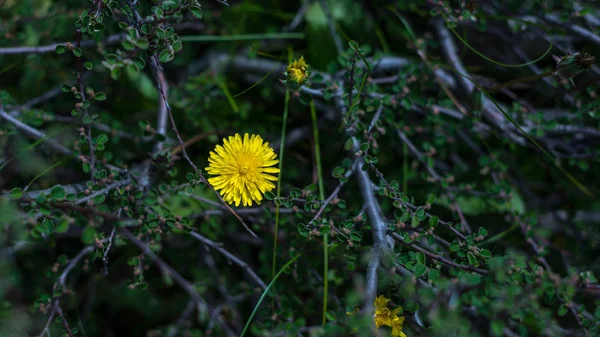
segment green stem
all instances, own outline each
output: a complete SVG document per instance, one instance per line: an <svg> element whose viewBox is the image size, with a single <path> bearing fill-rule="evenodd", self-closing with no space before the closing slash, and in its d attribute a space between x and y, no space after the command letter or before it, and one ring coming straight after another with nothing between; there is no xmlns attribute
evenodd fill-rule
<svg viewBox="0 0 600 337"><path fill-rule="evenodd" d="M239 109L236 103L234 98L231 94L229 90L226 82L225 79L219 77L215 79L217 84L220 87L226 97L227 100L233 111L237 113L239 112Z"/></svg>
<svg viewBox="0 0 600 337"><path fill-rule="evenodd" d="M314 100L311 99L310 104L310 109L312 121L314 144L315 142L315 153L317 169L318 184L320 200L325 200L325 194L323 184L322 166L321 162L319 138L316 113L316 109L314 104ZM328 292L328 233L323 236L324 242L323 254L324 270L324 286L323 300L322 323L324 326L326 323L326 319Z"/></svg>
<svg viewBox="0 0 600 337"><path fill-rule="evenodd" d="M281 138L279 158L279 175L277 185L277 193L276 197L279 199L281 194L282 168L283 164L285 144L286 128L287 121L288 115L288 109L290 97L290 92L288 88L285 95L284 112L282 126ZM272 276L275 277L276 263L277 249L278 233L279 219L280 213L279 211L280 207L278 203L276 203L276 212L275 223L274 238L273 247L272 270Z"/></svg>
<svg viewBox="0 0 600 337"><path fill-rule="evenodd" d="M499 85L489 90L488 89L488 93L494 93L500 91L501 89L508 88L516 84L520 83L524 83L533 81L547 77L552 75L556 72L553 70L549 70L540 74L532 75L519 78Z"/></svg>
<svg viewBox="0 0 600 337"><path fill-rule="evenodd" d="M486 240L477 246L482 247L488 245L503 238L509 234L513 231L520 227L520 226L517 222L510 227L506 230Z"/></svg>
<svg viewBox="0 0 600 337"><path fill-rule="evenodd" d="M271 289L278 278L283 272L283 271L300 257L303 255L299 254L287 262L279 271L273 278L272 280L264 291L259 300L255 306L242 331L239 337L243 337L248 329L262 302Z"/></svg>

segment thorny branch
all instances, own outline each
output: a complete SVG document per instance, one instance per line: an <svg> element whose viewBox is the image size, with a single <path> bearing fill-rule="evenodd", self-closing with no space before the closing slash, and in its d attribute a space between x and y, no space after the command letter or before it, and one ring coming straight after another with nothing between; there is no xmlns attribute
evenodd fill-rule
<svg viewBox="0 0 600 337"><path fill-rule="evenodd" d="M241 217L225 202L221 196L212 186L203 175L202 173L189 157L185 148L184 142L181 137L177 128L170 105L169 105L166 92L159 77L160 69L160 64L158 58L154 53L150 57L150 62L155 78L158 90L161 96L172 126L173 130L175 133L179 142L180 148L181 146L183 156L193 169L199 179L205 184L210 187L229 212L235 216L249 233L256 237L256 234L249 228ZM134 19L134 23L138 32L141 33L141 29L139 24L142 20L134 4L129 0L127 0L130 7L133 13Z"/></svg>

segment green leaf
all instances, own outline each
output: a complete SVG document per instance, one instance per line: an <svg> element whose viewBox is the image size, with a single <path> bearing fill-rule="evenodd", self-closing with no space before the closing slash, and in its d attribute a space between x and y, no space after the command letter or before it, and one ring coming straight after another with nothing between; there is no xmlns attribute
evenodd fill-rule
<svg viewBox="0 0 600 337"><path fill-rule="evenodd" d="M301 236L308 237L309 233L310 233L310 229L307 228L304 224L300 223L297 225L297 229Z"/></svg>
<svg viewBox="0 0 600 337"><path fill-rule="evenodd" d="M90 61L86 61L83 66L88 70L91 70L93 66L91 62Z"/></svg>
<svg viewBox="0 0 600 337"><path fill-rule="evenodd" d="M138 266L140 261L139 257L130 257L129 259L128 257L127 264L130 266Z"/></svg>
<svg viewBox="0 0 600 337"><path fill-rule="evenodd" d="M561 305L558 310L558 315L562 317L563 316L566 314L568 309L565 307L567 306Z"/></svg>
<svg viewBox="0 0 600 337"><path fill-rule="evenodd" d="M451 243L449 247L450 251L454 252L458 252L456 251L460 250L460 243L456 241L455 241Z"/></svg>
<svg viewBox="0 0 600 337"><path fill-rule="evenodd" d="M414 228L419 226L420 221L417 215L418 214L413 214L413 216L411 222L411 227Z"/></svg>
<svg viewBox="0 0 600 337"><path fill-rule="evenodd" d="M275 198L275 196L272 192L268 191L264 194L265 199L270 200L274 200Z"/></svg>
<svg viewBox="0 0 600 337"><path fill-rule="evenodd" d="M182 48L182 42L180 40L173 42L173 48L175 52L177 52L181 50Z"/></svg>
<svg viewBox="0 0 600 337"><path fill-rule="evenodd" d="M78 47L77 47L72 50L73 54L77 57L81 57L83 53L82 49Z"/></svg>
<svg viewBox="0 0 600 337"><path fill-rule="evenodd" d="M437 280L439 278L440 274L440 272L436 269L429 269L428 278L433 281Z"/></svg>
<svg viewBox="0 0 600 337"><path fill-rule="evenodd" d="M486 249L482 249L480 252L480 255L485 258L488 259L486 258L491 258L492 255L490 251Z"/></svg>
<svg viewBox="0 0 600 337"><path fill-rule="evenodd" d="M88 245L93 243L96 237L97 233L97 231L95 227L87 226L89 227L86 227L82 234L81 239L83 243Z"/></svg>
<svg viewBox="0 0 600 337"><path fill-rule="evenodd" d="M203 17L203 12L201 8L196 6L194 6L190 8L190 10L194 17L198 19L202 19Z"/></svg>
<svg viewBox="0 0 600 337"><path fill-rule="evenodd" d="M146 50L149 46L149 42L147 38L143 37L134 42L136 43L135 44L138 48Z"/></svg>
<svg viewBox="0 0 600 337"><path fill-rule="evenodd" d="M55 227L54 223L52 220L48 219L44 219L42 223L42 226L46 234L50 234L54 231Z"/></svg>
<svg viewBox="0 0 600 337"><path fill-rule="evenodd" d="M436 195L434 194L430 194L427 198L426 203L432 205L436 200Z"/></svg>
<svg viewBox="0 0 600 337"><path fill-rule="evenodd" d="M492 320L491 325L491 332L493 336L501 336L503 335L503 331L505 327L505 323L503 321L497 320Z"/></svg>
<svg viewBox="0 0 600 337"><path fill-rule="evenodd" d="M65 255L64 254L60 255L57 259L57 262L62 266L66 265L68 262L68 257Z"/></svg>
<svg viewBox="0 0 600 337"><path fill-rule="evenodd" d="M85 124L89 124L93 122L93 117L89 115L83 117L83 123Z"/></svg>
<svg viewBox="0 0 600 337"><path fill-rule="evenodd" d="M111 70L111 78L115 80L118 80L121 74L121 68L117 67L116 67Z"/></svg>
<svg viewBox="0 0 600 337"><path fill-rule="evenodd" d="M171 56L170 52L166 49L164 49L159 55L159 60L161 63L165 63L170 61L172 56Z"/></svg>
<svg viewBox="0 0 600 337"><path fill-rule="evenodd" d="M9 197L14 200L19 199L23 196L23 192L21 188L13 188L9 193Z"/></svg>
<svg viewBox="0 0 600 337"><path fill-rule="evenodd" d="M101 194L102 195L97 195L93 200L95 204L101 204L105 199L105 195Z"/></svg>
<svg viewBox="0 0 600 337"><path fill-rule="evenodd" d="M106 61L110 64L114 64L117 63L118 59L119 59L118 55L109 53L110 54L106 54L105 57Z"/></svg>
<svg viewBox="0 0 600 337"><path fill-rule="evenodd" d="M416 261L421 264L425 264L425 254L422 252L417 252L415 253L416 259Z"/></svg>
<svg viewBox="0 0 600 337"><path fill-rule="evenodd" d="M55 229L55 232L60 233L65 233L68 231L69 227L69 222L65 219L58 224Z"/></svg>
<svg viewBox="0 0 600 337"><path fill-rule="evenodd" d="M84 172L87 173L89 173L91 169L91 164L87 162L85 163L84 163L82 167Z"/></svg>
<svg viewBox="0 0 600 337"><path fill-rule="evenodd" d="M67 51L67 47L64 45L58 45L57 47L56 45L55 52L59 55L65 53Z"/></svg>
<svg viewBox="0 0 600 337"><path fill-rule="evenodd" d="M473 253L469 251L467 254L467 258L469 262L469 264L474 266L478 265L477 259Z"/></svg>
<svg viewBox="0 0 600 337"><path fill-rule="evenodd" d="M102 101L106 100L106 94L103 92L97 92L96 94L95 92L94 99L98 101Z"/></svg>
<svg viewBox="0 0 600 337"><path fill-rule="evenodd" d="M133 43L131 41L127 40L123 40L122 43L123 48L126 50L130 51L134 49L135 49L135 47Z"/></svg>
<svg viewBox="0 0 600 337"><path fill-rule="evenodd" d="M436 227L439 221L439 218L436 216L431 216L429 220L429 226L432 227Z"/></svg>
<svg viewBox="0 0 600 337"><path fill-rule="evenodd" d="M423 264L418 263L418 264L415 265L414 270L414 276L418 278L419 277L423 275L427 272L427 267Z"/></svg>
<svg viewBox="0 0 600 337"><path fill-rule="evenodd" d="M62 199L66 196L66 192L63 186L56 186L54 187L53 187L50 193L51 198L54 199Z"/></svg>
<svg viewBox="0 0 600 337"><path fill-rule="evenodd" d="M98 144L105 144L108 140L109 139L107 135L105 134L100 134L97 138L97 140L96 140Z"/></svg>

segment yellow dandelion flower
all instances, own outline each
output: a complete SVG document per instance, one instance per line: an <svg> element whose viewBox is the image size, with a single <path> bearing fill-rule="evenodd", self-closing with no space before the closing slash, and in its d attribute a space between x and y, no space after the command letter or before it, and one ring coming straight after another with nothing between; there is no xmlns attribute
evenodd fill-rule
<svg viewBox="0 0 600 337"><path fill-rule="evenodd" d="M387 305L390 300L385 297L386 296L380 295L375 300L374 304L376 309L388 308L387 307Z"/></svg>
<svg viewBox="0 0 600 337"><path fill-rule="evenodd" d="M385 296L381 295L376 298L374 303L375 309L373 317L375 324L376 328L379 328L381 326L387 326L391 327L392 331L392 337L406 337L402 330L403 325L405 318L402 316L398 316L398 313L403 309L400 307L398 307L392 311L387 307L389 300Z"/></svg>
<svg viewBox="0 0 600 337"><path fill-rule="evenodd" d="M303 84L309 76L308 66L304 60L303 55L299 59L295 60L289 64L286 70L288 78L288 80L292 81L299 85Z"/></svg>
<svg viewBox="0 0 600 337"><path fill-rule="evenodd" d="M402 316L400 316L394 315L392 319L391 318L391 323L390 325L392 329L392 337L406 337L402 330L404 321L406 319Z"/></svg>
<svg viewBox="0 0 600 337"><path fill-rule="evenodd" d="M245 206L251 206L253 201L259 204L263 198L264 193L276 187L271 181L277 181L277 175L271 175L279 173L279 168L271 167L279 162L272 148L258 135L251 135L245 134L243 138L237 134L223 139L223 146L217 145L214 152L210 151L209 166L205 168L209 174L217 176L208 179L209 183L218 191L227 203L237 206L241 203Z"/></svg>

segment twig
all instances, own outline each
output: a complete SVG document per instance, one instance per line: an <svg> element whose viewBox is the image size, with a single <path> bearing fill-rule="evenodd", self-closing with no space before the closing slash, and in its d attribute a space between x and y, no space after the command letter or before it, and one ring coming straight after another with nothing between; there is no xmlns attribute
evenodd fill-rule
<svg viewBox="0 0 600 337"><path fill-rule="evenodd" d="M127 185L131 183L131 179L128 179L130 178L115 182L87 196L82 198L75 201L75 204L80 205L85 203L91 200L100 195L105 195L107 194L114 189Z"/></svg>
<svg viewBox="0 0 600 337"><path fill-rule="evenodd" d="M375 300L377 293L377 271L379 267L382 254L387 254L392 250L386 239L386 225L380 213L380 209L379 204L375 197L371 182L367 172L362 170L362 158L360 157L354 163L355 167L354 169L358 179L358 183L360 188L362 197L366 207L374 242L373 249L373 254L367 268L366 285L364 300L364 311L366 315L372 315ZM355 152L359 150L359 144L355 137L353 139Z"/></svg>
<svg viewBox="0 0 600 337"><path fill-rule="evenodd" d="M257 235L251 230L240 216L225 202L221 196L212 186L203 175L202 173L189 157L185 149L185 145L177 128L172 112L172 110L168 102L165 90L159 78L160 66L158 58L154 53L150 57L150 64L155 77L157 87L163 100L165 106L173 129L181 147L183 156L193 169L196 174L202 182L209 186L214 193L219 199L231 214L235 216L250 234L256 237ZM140 31L139 22L142 21L140 15L131 0L127 0L134 16L134 22L137 30Z"/></svg>
<svg viewBox="0 0 600 337"><path fill-rule="evenodd" d="M156 133L164 138L166 135L166 129L168 121L167 116L168 113L166 104L167 100L161 97L159 100L159 108L157 120ZM140 178L140 186L146 191L152 183L152 177L150 177L150 173L152 164L152 160L147 160L144 166L143 172ZM156 78L165 92L165 96L168 95L168 84L163 70L157 67L156 72ZM153 150L153 156L158 155L163 149L164 143L162 139L158 139L154 145Z"/></svg>
<svg viewBox="0 0 600 337"><path fill-rule="evenodd" d="M336 31L334 19L326 0L320 0L320 4L322 9L325 14L326 19L330 34L335 44L338 54L342 54L344 50L341 39L339 35Z"/></svg>
<svg viewBox="0 0 600 337"><path fill-rule="evenodd" d="M310 3L308 0L303 0L301 6L297 12L293 19L288 26L283 29L284 32L292 31L298 27L304 17L304 16L308 10Z"/></svg>
<svg viewBox="0 0 600 337"><path fill-rule="evenodd" d="M113 228L110 235L108 239L107 246L103 254L103 258L102 259L104 266L104 275L107 276L108 274L108 254L112 246L116 231L117 226L113 226ZM118 216L120 216L123 209L121 207L117 213Z"/></svg>
<svg viewBox="0 0 600 337"><path fill-rule="evenodd" d="M176 322L175 325L170 328L168 332L167 337L175 337L178 333L180 328L185 322L188 318L193 312L195 306L193 301L190 300L187 305L186 307Z"/></svg>
<svg viewBox="0 0 600 337"><path fill-rule="evenodd" d="M175 270L150 250L151 249L125 228L121 228L120 230L123 235L136 246L157 265L162 272L169 275L186 291L199 309L204 312L209 313L208 306L192 285Z"/></svg>
<svg viewBox="0 0 600 337"><path fill-rule="evenodd" d="M367 130L367 133L370 135L373 129L380 117L383 110L383 101L379 106L372 120L371 121Z"/></svg>
<svg viewBox="0 0 600 337"><path fill-rule="evenodd" d="M459 264L445 258L441 256L431 252L415 244L409 244L405 242L403 237L396 233L389 234L395 239L400 242L415 250L423 253L432 259L440 262L451 267L462 269L466 271L474 272L481 275L487 275L488 271L484 269L477 268L472 266Z"/></svg>
<svg viewBox="0 0 600 337"><path fill-rule="evenodd" d="M0 55L11 55L33 53L38 53L36 54L55 52L57 46L65 44L63 43L55 43L48 45L42 46L28 47L26 46L18 47L0 48ZM109 45L118 43L124 38L125 34L115 34L107 37L104 41L105 44ZM95 40L88 40L80 42L80 47L90 47L99 43ZM75 42L71 43L75 45Z"/></svg>
<svg viewBox="0 0 600 337"><path fill-rule="evenodd" d="M597 35L581 26L569 22L565 24L561 22L557 16L553 14L549 14L544 17L544 20L556 25L563 27L568 30L600 46L600 36Z"/></svg>
<svg viewBox="0 0 600 337"><path fill-rule="evenodd" d="M151 141L155 139L155 137L151 135L149 136L137 136L133 134L119 129L115 129L105 124L99 123L95 121L89 125L93 128L103 132L119 137L132 140L135 143L140 142L147 142ZM50 120L55 121L62 123L74 123L79 122L79 118L73 118L75 117L54 115Z"/></svg>
<svg viewBox="0 0 600 337"><path fill-rule="evenodd" d="M327 198L327 199L323 201L321 206L311 221L312 222L318 219L332 200L336 198L339 192L344 185L346 183L341 181L338 185L333 191ZM351 176L354 171L354 169L350 169L345 172L344 177L347 179Z"/></svg>
<svg viewBox="0 0 600 337"><path fill-rule="evenodd" d="M86 137L90 153L90 174L92 183L95 183L95 155L90 123L86 123L88 124L84 124L86 131ZM79 89L81 97L82 102L86 101L83 81L82 77L83 69L83 59L79 56L76 57L78 70L76 79ZM76 46L79 47L81 46L81 41L82 33L78 28L77 33ZM85 106L83 109L85 117L89 117L88 109Z"/></svg>
<svg viewBox="0 0 600 337"><path fill-rule="evenodd" d="M254 280L256 284L260 286L263 290L266 289L266 285L264 282L248 264L225 249L220 245L216 243L194 231L191 231L190 235L204 244L214 249L231 261L241 267L245 271L247 272L250 277Z"/></svg>
<svg viewBox="0 0 600 337"><path fill-rule="evenodd" d="M57 313L61 318L63 326L68 336L69 337L74 337L74 336L68 323L61 308L58 305L57 307ZM58 304L58 303L56 304L57 306Z"/></svg>
<svg viewBox="0 0 600 337"><path fill-rule="evenodd" d="M72 259L68 263L64 270L59 276L54 286L55 289L59 289L62 291L66 286L66 280L68 276L73 269L82 258L87 255L94 251L96 247L92 245L86 247L77 255ZM57 314L62 317L63 325L69 336L70 337L74 337L60 307L60 295L52 298L49 306L50 312L47 322L44 328L37 337L41 337L48 332L49 327L55 316Z"/></svg>
<svg viewBox="0 0 600 337"><path fill-rule="evenodd" d="M25 134L31 138L38 140L43 139L46 144L55 151L68 156L76 157L76 154L72 151L54 140L46 136L46 134L20 121L4 111L0 105L0 117L10 123Z"/></svg>
<svg viewBox="0 0 600 337"><path fill-rule="evenodd" d="M418 150L417 148L403 132L399 128L395 130L402 142L406 144L409 149L414 155L420 161L431 176L437 181L441 181L441 176L436 172L434 168L430 167L427 163L423 158L424 157L423 153Z"/></svg>
<svg viewBox="0 0 600 337"><path fill-rule="evenodd" d="M239 215L246 215L257 214L265 212L266 209L274 213L275 209L273 208L255 207L253 208L244 208L237 211ZM212 216L217 216L225 214L226 210L214 209L213 210L209 210L191 215L192 218L198 218ZM280 213L294 213L297 212L293 209L280 208Z"/></svg>

